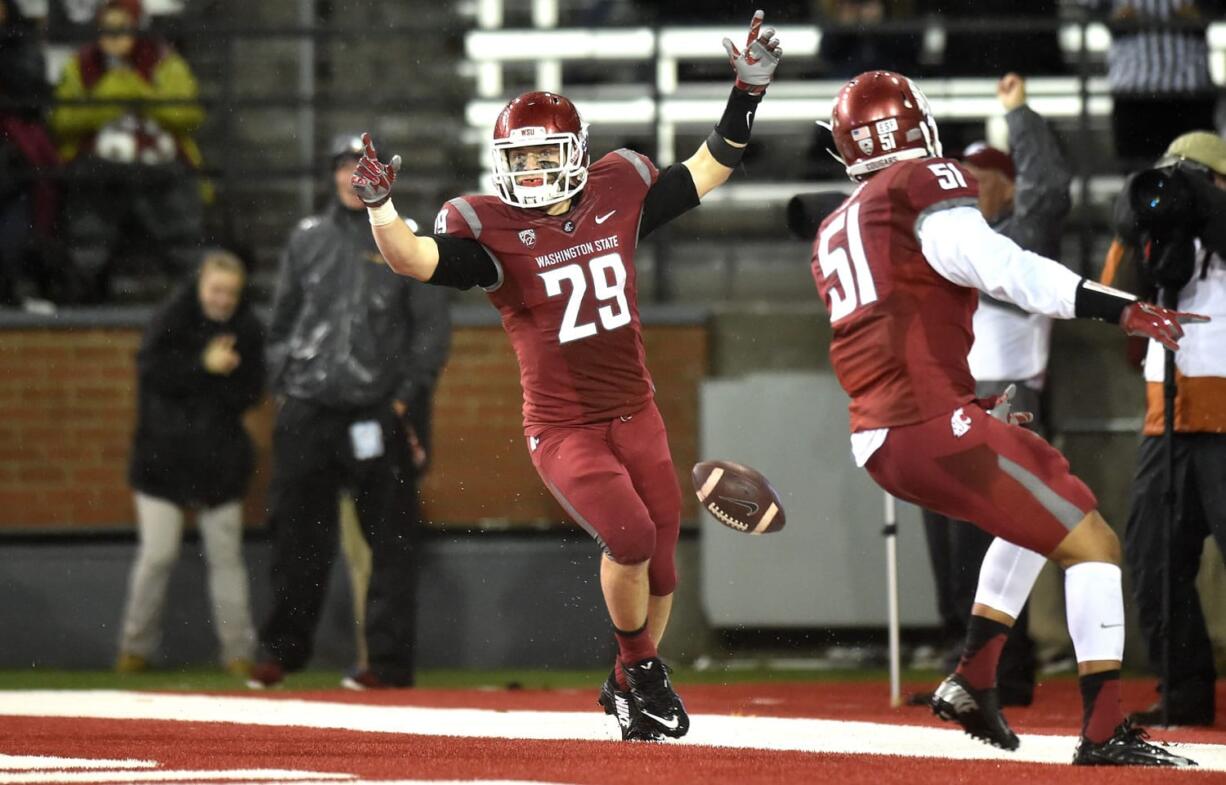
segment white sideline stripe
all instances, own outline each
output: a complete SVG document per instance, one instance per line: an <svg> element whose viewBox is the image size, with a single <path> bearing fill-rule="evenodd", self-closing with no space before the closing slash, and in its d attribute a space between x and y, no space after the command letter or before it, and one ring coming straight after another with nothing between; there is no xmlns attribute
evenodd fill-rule
<svg viewBox="0 0 1226 785"><path fill-rule="evenodd" d="M272 782L301 781L308 777L331 785L337 781L348 781L356 779L353 774L273 769L225 770L179 770L133 771L129 769L120 771L95 771L73 772L55 771L12 773L0 773L0 783L11 783L15 784L61 782L65 783L144 782L187 782L207 780Z"/></svg>
<svg viewBox="0 0 1226 785"><path fill-rule="evenodd" d="M0 754L0 771L14 770L49 769L59 770L72 769L116 769L155 768L158 764L153 761L126 759L103 759L71 758L51 756L29 756Z"/></svg>
<svg viewBox="0 0 1226 785"><path fill-rule="evenodd" d="M612 740L613 723L597 712L507 711L364 705L301 700L106 691L0 691L0 716L80 717L110 719L210 722L465 737L552 740ZM975 741L956 729L823 719L711 715L692 715L692 730L680 744L808 752L1023 761L1068 765L1078 740L1073 736L1024 734L1019 751L1006 752ZM1226 744L1178 744L1171 747L1201 764L1194 771L1226 771Z"/></svg>

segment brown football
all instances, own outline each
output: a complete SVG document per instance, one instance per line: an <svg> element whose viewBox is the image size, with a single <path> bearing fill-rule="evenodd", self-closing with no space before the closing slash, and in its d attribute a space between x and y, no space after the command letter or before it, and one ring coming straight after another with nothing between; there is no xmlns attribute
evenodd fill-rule
<svg viewBox="0 0 1226 785"><path fill-rule="evenodd" d="M716 520L734 530L750 534L760 534L778 531L784 527L785 515L779 495L763 475L750 467L724 460L711 460L697 463L692 469L692 479L699 502Z"/></svg>

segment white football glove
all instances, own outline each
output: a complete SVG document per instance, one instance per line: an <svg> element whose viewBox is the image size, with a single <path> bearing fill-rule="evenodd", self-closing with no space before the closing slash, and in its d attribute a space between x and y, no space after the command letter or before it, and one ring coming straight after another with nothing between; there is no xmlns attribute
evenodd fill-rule
<svg viewBox="0 0 1226 785"><path fill-rule="evenodd" d="M736 76L736 87L749 93L759 95L763 93L772 80L783 53L773 27L762 28L764 17L764 11L756 10L752 21L744 51L738 50L729 38L724 38L722 42Z"/></svg>

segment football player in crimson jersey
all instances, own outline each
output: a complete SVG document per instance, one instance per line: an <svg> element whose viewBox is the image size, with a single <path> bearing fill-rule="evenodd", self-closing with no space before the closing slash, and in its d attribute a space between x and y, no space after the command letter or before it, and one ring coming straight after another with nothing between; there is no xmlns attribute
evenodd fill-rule
<svg viewBox="0 0 1226 785"><path fill-rule="evenodd" d="M925 97L912 81L896 73L875 70L848 81L835 98L830 128L849 177L861 184L818 228L811 269L833 325L831 357L835 373L850 397L852 455L889 494L956 519L969 520L997 536L983 562L963 654L957 669L935 691L931 705L937 716L959 723L970 735L1009 750L1020 743L1001 714L995 690L996 665L1005 639L1046 558L1064 568L1068 622L1078 661L1084 718L1074 763L1092 765L1194 765L1191 761L1144 741L1145 733L1125 720L1118 700L1124 617L1118 539L1097 511L1095 495L1070 472L1066 460L1041 437L989 413L1001 400L977 400L967 360L979 290L1033 312L1057 318L1094 318L1119 324L1127 334L1148 336L1173 349L1184 332L1179 324L1207 319L1156 307L1090 281L992 231L977 208L978 187L973 177L956 161L942 157L937 126Z"/></svg>
<svg viewBox="0 0 1226 785"><path fill-rule="evenodd" d="M520 365L525 433L533 463L546 486L564 508L604 549L599 579L620 651L613 671L601 690L600 703L617 718L624 739L652 740L685 735L690 722L656 650L669 619L676 578L674 555L679 528L680 493L645 359L636 298L635 248L642 237L699 204L700 198L727 180L749 140L753 117L782 54L772 29L762 27L763 12L755 13L744 52L723 40L737 79L723 116L708 139L688 160L659 172L647 157L622 148L589 165L586 127L570 100L548 92L526 93L509 102L496 120L493 137L493 171L498 196L461 197L444 204L431 235L416 236L397 215L388 197L400 163L398 155L384 165L369 142L352 184L368 206L375 239L392 270L430 283L460 288L483 287L499 311Z"/></svg>

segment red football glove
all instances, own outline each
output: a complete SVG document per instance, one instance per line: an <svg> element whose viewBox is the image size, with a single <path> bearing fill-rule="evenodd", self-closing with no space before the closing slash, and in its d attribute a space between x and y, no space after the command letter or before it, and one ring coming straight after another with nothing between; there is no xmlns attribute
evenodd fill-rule
<svg viewBox="0 0 1226 785"><path fill-rule="evenodd" d="M730 39L724 38L722 42L736 75L736 88L757 96L764 93L771 81L783 54L773 28L761 29L765 13L758 9L753 17L747 40L746 47L743 52L737 49Z"/></svg>
<svg viewBox="0 0 1226 785"><path fill-rule="evenodd" d="M1121 314L1120 325L1126 334L1133 336L1143 336L1157 341L1167 348L1173 350L1178 350L1178 341L1184 334L1181 324L1210 322L1210 318L1202 315L1175 311L1149 303L1138 301L1126 306Z"/></svg>
<svg viewBox="0 0 1226 785"><path fill-rule="evenodd" d="M394 156L388 165L380 162L369 133L363 133L362 138L365 148L364 155L360 160L351 178L351 187L367 206L373 208L384 204L390 197L392 187L401 164L401 159L399 155Z"/></svg>
<svg viewBox="0 0 1226 785"><path fill-rule="evenodd" d="M978 398L975 402L991 416L1003 422L1015 425L1024 425L1033 421L1034 417L1032 413L1023 411L1015 412L1011 410L1011 403L1016 391L1016 385L1010 384L1002 393L984 398Z"/></svg>

